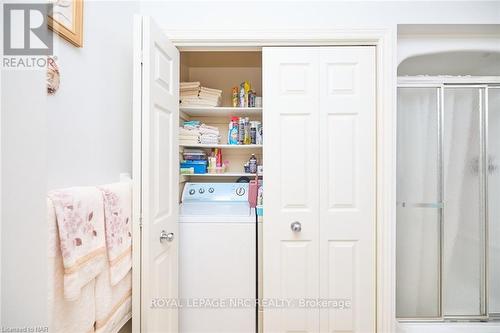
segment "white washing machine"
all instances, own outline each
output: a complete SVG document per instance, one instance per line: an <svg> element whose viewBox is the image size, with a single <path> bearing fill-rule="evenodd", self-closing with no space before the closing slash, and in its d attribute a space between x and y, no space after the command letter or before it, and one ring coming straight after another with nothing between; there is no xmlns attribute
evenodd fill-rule
<svg viewBox="0 0 500 333"><path fill-rule="evenodd" d="M219 332L256 332L256 312L255 301L257 288L256 283L256 219L255 212L248 203L248 192L249 188L247 183L186 183L181 199L179 232L180 236L179 269L179 295L183 302L183 306L179 312L179 331L183 333Z"/></svg>

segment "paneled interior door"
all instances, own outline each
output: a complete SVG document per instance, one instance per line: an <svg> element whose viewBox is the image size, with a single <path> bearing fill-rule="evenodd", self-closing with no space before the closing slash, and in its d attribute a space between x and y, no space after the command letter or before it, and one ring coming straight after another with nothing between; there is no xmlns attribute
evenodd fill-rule
<svg viewBox="0 0 500 333"><path fill-rule="evenodd" d="M322 298L350 302L350 307L325 308L320 311L321 332L375 332L376 304L375 296L376 286L376 245L375 241L376 229L376 96L376 74L375 47L331 47L319 48L320 67L319 148L320 199L319 210L319 225L320 294Z"/></svg>
<svg viewBox="0 0 500 333"><path fill-rule="evenodd" d="M178 310L167 305L178 298L178 206L179 176L178 172L179 158L178 148L179 92L179 51L166 37L159 27L147 16L136 20L136 40L135 51L139 53L138 59L142 58L140 80L141 94L140 109L133 111L141 114L133 120L140 120L140 134L141 148L139 153L135 154L134 159L140 159L140 175L133 175L140 178L140 206L142 218L141 251L141 294L140 332L178 332ZM139 319L134 316L134 321Z"/></svg>
<svg viewBox="0 0 500 333"><path fill-rule="evenodd" d="M376 168L375 47L272 47L263 49L264 125L267 129L264 156L266 171L263 242L264 254L264 298L284 301L279 308L267 307L264 314L264 331L272 332L375 332L376 250L375 238L376 232ZM328 300L327 306L304 302L305 299Z"/></svg>
<svg viewBox="0 0 500 333"><path fill-rule="evenodd" d="M319 169L317 161L319 154L319 134L318 130L319 114L319 54L316 48L273 47L263 49L263 98L265 102L263 118L264 125L267 129L263 154L266 168L265 189L266 197L263 227L263 250L264 298L295 301L306 298L316 299L319 295L319 241ZM318 313L315 309L303 309L291 307L282 308L278 307L269 307L264 310L264 332L315 332L319 330ZM291 226L295 223L296 232Z"/></svg>

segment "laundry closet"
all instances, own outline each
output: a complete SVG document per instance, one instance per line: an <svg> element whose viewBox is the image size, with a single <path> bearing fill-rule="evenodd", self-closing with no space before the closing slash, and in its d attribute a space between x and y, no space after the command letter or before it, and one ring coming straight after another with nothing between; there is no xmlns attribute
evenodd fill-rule
<svg viewBox="0 0 500 333"><path fill-rule="evenodd" d="M136 21L134 64L134 213L136 224L134 232L134 263L136 267L134 279L134 328L141 331L194 332L204 329L209 332L376 332L376 203L376 129L377 121L376 46L287 46L205 47L177 48L149 18L143 16ZM179 103L181 82L199 82L201 86L222 91L220 103L214 106ZM232 118L252 123L252 128L260 129L260 142L253 138L244 144L231 142ZM254 97L261 97L262 104L247 105L234 104L234 88L245 82L250 83ZM218 309L198 307L188 299L250 299L255 303L233 304ZM189 141L186 136L192 124L197 131L202 124L219 134L218 142ZM190 156L205 154L201 160L221 157L221 164L210 170L190 160ZM257 159L258 169L248 170L249 159ZM171 302L180 299L183 306Z"/></svg>

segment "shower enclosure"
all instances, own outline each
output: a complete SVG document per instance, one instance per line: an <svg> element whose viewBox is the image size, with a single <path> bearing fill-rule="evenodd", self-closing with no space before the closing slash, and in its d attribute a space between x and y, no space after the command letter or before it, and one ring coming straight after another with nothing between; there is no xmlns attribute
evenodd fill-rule
<svg viewBox="0 0 500 333"><path fill-rule="evenodd" d="M496 81L470 78L426 78L400 78L398 90L397 224L397 275L396 279L397 316L400 320L419 321L482 320L500 319L500 87Z"/></svg>

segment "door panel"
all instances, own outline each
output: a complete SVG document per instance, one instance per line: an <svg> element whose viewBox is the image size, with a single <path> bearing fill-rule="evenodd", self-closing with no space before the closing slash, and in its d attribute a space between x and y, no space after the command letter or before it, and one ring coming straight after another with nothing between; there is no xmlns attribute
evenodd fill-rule
<svg viewBox="0 0 500 333"><path fill-rule="evenodd" d="M481 90L477 88L456 87L444 89L443 142L443 153L444 187L443 191L444 213L443 242L443 310L444 316L477 315L485 315L483 304L484 299L483 288L484 267L483 260L483 240L484 223L481 200L481 170L482 166L481 157Z"/></svg>
<svg viewBox="0 0 500 333"><path fill-rule="evenodd" d="M141 305L141 331L146 332L177 332L178 323L177 310L164 307L154 308L154 304L164 304L158 300L174 299L178 298L178 205L174 204L178 197L178 146L177 142L179 111L178 107L179 63L179 52L149 17L142 17L142 67L141 128L141 198L142 222ZM174 237L171 241L165 240L160 242L161 232L173 233Z"/></svg>
<svg viewBox="0 0 500 333"><path fill-rule="evenodd" d="M500 283L493 283L500 280L500 205L497 204L500 200L500 104L500 87L488 89L488 141L487 145L488 153L488 176L487 180L488 184L488 213L489 226L488 224L489 246L489 305L488 307L490 314L500 314Z"/></svg>
<svg viewBox="0 0 500 333"><path fill-rule="evenodd" d="M397 121L397 206L396 291L396 314L398 318L440 318L441 213L441 201L442 197L440 189L440 134L439 89L434 87L399 87L398 90Z"/></svg>
<svg viewBox="0 0 500 333"><path fill-rule="evenodd" d="M269 299L296 300L304 298L317 298L319 285L318 248L318 190L319 182L317 162L318 148L318 93L319 73L317 48L302 48L270 47L263 50L263 87L265 103L264 122L269 130L266 134L266 142L264 146L264 160L267 175L265 185L267 195L263 228L263 242L264 298ZM316 332L319 328L317 309L279 308L268 308L264 309L264 332ZM296 221L301 224L301 232L291 231L291 223Z"/></svg>
<svg viewBox="0 0 500 333"><path fill-rule="evenodd" d="M321 332L375 332L375 281L376 184L375 153L376 149L375 58L375 47L320 47L319 142L319 172L321 179L319 183L319 219L320 227L319 240L320 294L322 298L341 300L351 303L351 307L339 308L330 307L320 310Z"/></svg>

